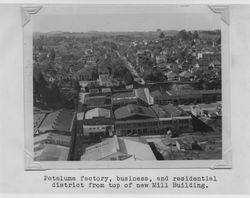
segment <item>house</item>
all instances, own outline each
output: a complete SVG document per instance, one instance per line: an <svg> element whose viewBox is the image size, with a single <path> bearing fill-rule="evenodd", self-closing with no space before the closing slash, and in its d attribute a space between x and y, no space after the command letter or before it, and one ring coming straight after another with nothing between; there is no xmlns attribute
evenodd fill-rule
<svg viewBox="0 0 250 198"><path fill-rule="evenodd" d="M167 76L168 81L179 81L179 77L175 72L171 71L170 71L166 73L166 78Z"/></svg>
<svg viewBox="0 0 250 198"><path fill-rule="evenodd" d="M111 87L112 86L112 82L110 78L109 74L100 74L99 77L98 81L99 81L100 86Z"/></svg>
<svg viewBox="0 0 250 198"><path fill-rule="evenodd" d="M160 64L166 62L167 61L167 57L165 55L161 54L156 56L155 55L156 64Z"/></svg>
<svg viewBox="0 0 250 198"><path fill-rule="evenodd" d="M213 103L209 104L203 104L195 105L191 107L191 112L194 116L199 117L211 117L209 118L221 117L221 104L219 103Z"/></svg>
<svg viewBox="0 0 250 198"><path fill-rule="evenodd" d="M84 136L88 136L97 138L98 137L105 137L112 136L114 132L114 118L113 114L110 110L102 108L93 108L95 109L88 110L85 114L85 118L83 121L83 132Z"/></svg>
<svg viewBox="0 0 250 198"><path fill-rule="evenodd" d="M214 68L212 69L219 68L220 70L221 66L221 62L216 59L209 64L209 68Z"/></svg>
<svg viewBox="0 0 250 198"><path fill-rule="evenodd" d="M180 69L184 70L188 70L190 66L190 63L188 61L184 61L179 65Z"/></svg>
<svg viewBox="0 0 250 198"><path fill-rule="evenodd" d="M190 81L195 77L188 71L184 71L179 74L180 78L180 80L185 81Z"/></svg>
<svg viewBox="0 0 250 198"><path fill-rule="evenodd" d="M94 71L92 67L85 67L81 69L76 72L75 78L79 81L89 81L96 80L96 75L95 77Z"/></svg>
<svg viewBox="0 0 250 198"><path fill-rule="evenodd" d="M94 145L87 148L86 149L85 153L81 156L81 161L101 161L120 160L122 161L127 160L131 161L140 160L156 160L156 158L153 152L148 144L136 141L129 139L118 137L116 135L111 138L108 138L104 140L100 143Z"/></svg>

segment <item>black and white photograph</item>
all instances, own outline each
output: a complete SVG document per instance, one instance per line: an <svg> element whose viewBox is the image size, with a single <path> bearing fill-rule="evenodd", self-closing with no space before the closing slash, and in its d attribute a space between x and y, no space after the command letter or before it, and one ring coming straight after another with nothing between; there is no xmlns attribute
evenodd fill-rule
<svg viewBox="0 0 250 198"><path fill-rule="evenodd" d="M152 161L163 160L222 160L222 75L221 40L221 22L220 15L216 14L210 10L206 13L193 13L191 8L186 8L188 12L176 13L117 13L99 13L62 15L58 14L48 15L34 15L32 19L32 38L33 102L33 133L34 161L141 161L148 160Z"/></svg>
<svg viewBox="0 0 250 198"><path fill-rule="evenodd" d="M18 3L0 3L0 47L1 114L0 125L0 194L8 196L12 193L35 196L116 197L137 196L141 197L188 196L199 194L213 195L218 194L249 194L250 134L249 115L250 37L250 5L226 3L222 1L196 1L188 0L175 2L170 0L121 0L117 3L113 0L85 0L29 1Z"/></svg>

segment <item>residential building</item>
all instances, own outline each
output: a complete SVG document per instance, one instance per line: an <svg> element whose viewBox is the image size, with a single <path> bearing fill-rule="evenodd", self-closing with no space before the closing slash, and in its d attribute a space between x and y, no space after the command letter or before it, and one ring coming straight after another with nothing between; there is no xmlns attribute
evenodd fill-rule
<svg viewBox="0 0 250 198"><path fill-rule="evenodd" d="M170 71L166 73L166 78L167 76L168 81L179 81L179 77L175 72L171 71Z"/></svg>
<svg viewBox="0 0 250 198"><path fill-rule="evenodd" d="M109 74L100 74L99 77L98 81L99 81L100 86L111 87L112 86L112 82L110 78Z"/></svg>
<svg viewBox="0 0 250 198"><path fill-rule="evenodd" d="M179 74L181 82L182 81L192 81L194 79L194 75L192 74L188 71L184 71Z"/></svg>

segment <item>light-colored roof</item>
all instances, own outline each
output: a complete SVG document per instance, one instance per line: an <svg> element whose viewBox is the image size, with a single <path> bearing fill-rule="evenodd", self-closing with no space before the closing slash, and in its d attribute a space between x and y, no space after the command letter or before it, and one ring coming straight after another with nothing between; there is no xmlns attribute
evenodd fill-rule
<svg viewBox="0 0 250 198"><path fill-rule="evenodd" d="M81 113L77 113L77 120L83 120L84 118L84 112L79 112Z"/></svg>
<svg viewBox="0 0 250 198"><path fill-rule="evenodd" d="M96 108L92 109L86 112L85 117L85 119L91 119L95 117L101 117L110 118L111 116L111 111L103 108Z"/></svg>
<svg viewBox="0 0 250 198"><path fill-rule="evenodd" d="M172 78L178 76L177 74L172 71L170 71L166 73L166 75L168 78Z"/></svg>
<svg viewBox="0 0 250 198"><path fill-rule="evenodd" d="M149 145L148 144L119 137L115 136L112 138L108 138L106 139L102 142L86 148L85 154L82 155L81 160L88 160L93 161L110 159L106 157L116 154L123 156L123 160L132 157L131 159L138 160L156 160L156 158Z"/></svg>
<svg viewBox="0 0 250 198"><path fill-rule="evenodd" d="M35 156L34 160L37 161L67 161L69 152L69 148L67 147L51 144L45 144L40 150L36 151L35 152Z"/></svg>
<svg viewBox="0 0 250 198"><path fill-rule="evenodd" d="M44 120L39 128L39 130L40 132L53 131L53 130L58 131L70 132L72 131L74 116L75 118L75 114L74 112L61 109L61 110L56 111L48 114Z"/></svg>
<svg viewBox="0 0 250 198"><path fill-rule="evenodd" d="M118 141L119 141L119 145L124 145L123 146L123 147L121 146L120 149L121 152L124 153L131 155L136 159L134 160L156 160L156 158L149 145L144 143L139 142L130 140L123 138L119 138Z"/></svg>
<svg viewBox="0 0 250 198"><path fill-rule="evenodd" d="M148 88L138 88L140 89L135 89L134 91L137 98L139 98L143 101L148 104L153 104L153 98L151 96Z"/></svg>
<svg viewBox="0 0 250 198"><path fill-rule="evenodd" d="M116 143L114 138L107 138L102 142L94 145L87 148L84 155L82 155L81 160L83 161L87 160L91 161L95 161L100 160L104 158L117 152L117 143Z"/></svg>
<svg viewBox="0 0 250 198"><path fill-rule="evenodd" d="M180 73L179 76L186 78L191 78L189 77L194 76L188 71L184 71Z"/></svg>

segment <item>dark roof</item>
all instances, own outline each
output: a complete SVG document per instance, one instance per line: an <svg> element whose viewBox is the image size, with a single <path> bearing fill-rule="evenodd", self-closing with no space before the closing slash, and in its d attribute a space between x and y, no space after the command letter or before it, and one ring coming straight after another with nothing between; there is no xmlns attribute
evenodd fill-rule
<svg viewBox="0 0 250 198"><path fill-rule="evenodd" d="M202 94L221 94L221 89L216 89L212 90L200 90L199 92Z"/></svg>
<svg viewBox="0 0 250 198"><path fill-rule="evenodd" d="M168 104L168 105L161 106L164 111L168 112L171 116L171 117L182 116L188 116L189 114L187 113L181 108L172 104Z"/></svg>
<svg viewBox="0 0 250 198"><path fill-rule="evenodd" d="M34 127L33 126L34 133L35 133L41 124L46 115L46 113L35 113L33 117L34 121L33 120L33 125Z"/></svg>
<svg viewBox="0 0 250 198"><path fill-rule="evenodd" d="M144 116L150 118L155 118L156 116L156 115L152 109L150 108L145 107L133 104L130 104L119 108L115 110L114 114L116 119L122 119L130 117L135 115Z"/></svg>
<svg viewBox="0 0 250 198"><path fill-rule="evenodd" d="M127 97L135 97L135 93L131 91L130 92L116 93L112 95L112 99L115 99Z"/></svg>
<svg viewBox="0 0 250 198"><path fill-rule="evenodd" d="M151 106L151 107L157 115L159 118L168 117L184 116L188 116L188 114L181 108L177 106L174 106L173 104L170 104L162 106L158 105L155 105Z"/></svg>
<svg viewBox="0 0 250 198"><path fill-rule="evenodd" d="M111 104L111 100L110 97L104 96L94 96L90 97L85 97L85 99L84 104L89 105L98 105Z"/></svg>
<svg viewBox="0 0 250 198"><path fill-rule="evenodd" d="M151 96L156 97L161 97L162 95L162 94L159 90L155 90L151 92L150 91Z"/></svg>
<svg viewBox="0 0 250 198"><path fill-rule="evenodd" d="M164 111L166 110L162 108L162 106L156 104L152 106L151 107L159 118L166 117L171 117L171 113L170 115L167 111Z"/></svg>
<svg viewBox="0 0 250 198"><path fill-rule="evenodd" d="M39 128L39 130L40 132L53 131L53 130L58 131L71 132L72 130L73 125L73 121L75 117L75 112L70 111L61 109L61 110L56 111L48 114L44 120Z"/></svg>

